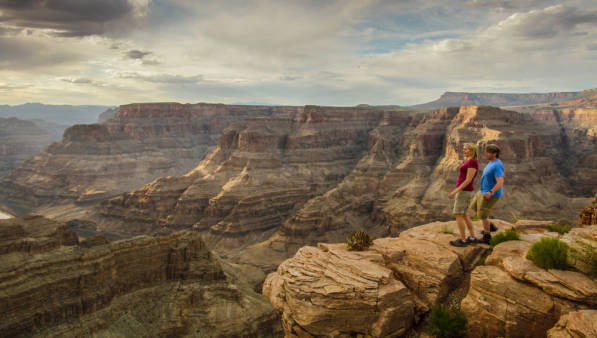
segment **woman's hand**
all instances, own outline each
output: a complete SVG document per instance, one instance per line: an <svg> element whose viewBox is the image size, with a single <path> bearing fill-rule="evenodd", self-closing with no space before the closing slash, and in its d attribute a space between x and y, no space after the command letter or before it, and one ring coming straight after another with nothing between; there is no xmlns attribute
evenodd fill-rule
<svg viewBox="0 0 597 338"><path fill-rule="evenodd" d="M454 199L456 194L456 192L452 192L447 196L451 199Z"/></svg>

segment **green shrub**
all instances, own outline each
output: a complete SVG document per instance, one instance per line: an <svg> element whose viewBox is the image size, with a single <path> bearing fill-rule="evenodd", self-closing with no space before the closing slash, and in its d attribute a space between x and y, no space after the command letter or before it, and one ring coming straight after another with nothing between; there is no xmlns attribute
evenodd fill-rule
<svg viewBox="0 0 597 338"><path fill-rule="evenodd" d="M523 217L519 214L521 213L513 212L511 213L512 217L512 223L515 224L519 222L522 218Z"/></svg>
<svg viewBox="0 0 597 338"><path fill-rule="evenodd" d="M571 226L569 225L562 225L555 223L548 226L548 230L551 232L556 232L562 234L562 235L570 231L571 230Z"/></svg>
<svg viewBox="0 0 597 338"><path fill-rule="evenodd" d="M597 249L588 243L578 240L575 242L579 245L580 249L573 248L569 249L573 258L579 260L589 267L589 271L588 272L590 275L597 276Z"/></svg>
<svg viewBox="0 0 597 338"><path fill-rule="evenodd" d="M449 225L444 224L442 227L440 232L444 234L452 234L455 232L450 228L447 226Z"/></svg>
<svg viewBox="0 0 597 338"><path fill-rule="evenodd" d="M568 245L564 242L554 238L544 238L533 244L527 254L527 258L540 267L546 269L564 269L568 268L567 259L568 249Z"/></svg>
<svg viewBox="0 0 597 338"><path fill-rule="evenodd" d="M365 250L374 243L371 237L366 233L362 231L361 231L353 233L349 238L348 236L347 241L348 249L351 250L360 251Z"/></svg>
<svg viewBox="0 0 597 338"><path fill-rule="evenodd" d="M515 240L519 240L521 238L520 237L516 230L511 229L497 234L490 239L490 244L492 247L497 245L498 244L503 242Z"/></svg>
<svg viewBox="0 0 597 338"><path fill-rule="evenodd" d="M459 310L455 311L448 308L442 305L438 305L432 309L428 317L426 328L428 333L434 337L444 338L463 337L466 335L467 325L467 321L463 312Z"/></svg>
<svg viewBox="0 0 597 338"><path fill-rule="evenodd" d="M475 221L479 221L480 219L478 215L477 215L475 216L474 216L472 220Z"/></svg>

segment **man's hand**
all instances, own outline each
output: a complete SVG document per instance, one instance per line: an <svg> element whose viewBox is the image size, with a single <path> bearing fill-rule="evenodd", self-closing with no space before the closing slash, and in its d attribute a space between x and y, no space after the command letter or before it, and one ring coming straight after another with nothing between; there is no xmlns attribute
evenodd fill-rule
<svg viewBox="0 0 597 338"><path fill-rule="evenodd" d="M492 193L491 192L487 192L482 196L487 200L488 200L492 197Z"/></svg>

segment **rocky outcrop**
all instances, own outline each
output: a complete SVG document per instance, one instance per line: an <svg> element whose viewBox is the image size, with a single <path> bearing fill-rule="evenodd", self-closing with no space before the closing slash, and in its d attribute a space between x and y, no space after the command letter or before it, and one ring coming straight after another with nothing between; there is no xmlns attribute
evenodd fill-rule
<svg viewBox="0 0 597 338"><path fill-rule="evenodd" d="M582 310L580 311L574 311L562 316L555 326L547 332L547 338L582 338L597 337L597 310Z"/></svg>
<svg viewBox="0 0 597 338"><path fill-rule="evenodd" d="M456 237L449 232L457 231L455 222L439 222L421 226L402 232L398 238L381 238L374 240L373 244L367 251L348 251L346 244L320 244L316 247L307 246L300 249L295 256L283 262L276 271L268 275L263 286L263 293L282 315L283 323L287 336L309 337L313 336L332 337L342 337L357 334L373 337L401 336L418 323L423 315L433 306L444 301L452 290L462 283L465 273L471 270L489 248L483 245L461 248L450 246L448 242ZM508 223L495 221L502 227Z"/></svg>
<svg viewBox="0 0 597 338"><path fill-rule="evenodd" d="M441 95L439 99L426 103L412 106L409 108L418 109L437 109L443 107L453 107L469 105L513 106L546 104L558 102L574 100L583 97L586 92L564 92L542 93L519 94L497 93L477 93L455 92L446 92Z"/></svg>
<svg viewBox="0 0 597 338"><path fill-rule="evenodd" d="M105 122L109 120L115 116L118 110L118 107L112 107L114 108L110 108L101 113L98 117L98 122L101 123Z"/></svg>
<svg viewBox="0 0 597 338"><path fill-rule="evenodd" d="M0 178L7 175L11 171L21 165L25 160L41 151L54 141L52 133L48 129L42 128L32 121L18 119L14 118L0 118Z"/></svg>
<svg viewBox="0 0 597 338"><path fill-rule="evenodd" d="M581 272L551 269L547 271L536 266L525 257L532 242L538 240L540 236L522 237L523 241L509 241L497 245L490 256L486 260L486 265L475 268L471 275L470 289L461 306L462 310L467 314L470 337L485 336L531 337L542 336L563 316L569 313L597 306L597 283L595 279ZM590 241L596 248L597 230L594 226L589 228L575 228L561 239L570 244L575 242L581 236L591 236Z"/></svg>
<svg viewBox="0 0 597 338"><path fill-rule="evenodd" d="M265 298L253 292L250 286L225 273L219 261L206 248L198 232L184 231L157 237L143 236L109 243L106 239L92 238L77 244L77 238L65 224L54 222L38 216L32 216L0 221L0 336L76 337L86 335L113 336L205 336L216 337L247 336L271 337L280 336L279 320L274 310Z"/></svg>
<svg viewBox="0 0 597 338"><path fill-rule="evenodd" d="M582 210L579 216L578 225L580 226L593 225L597 225L597 194L594 201L591 206L588 207Z"/></svg>
<svg viewBox="0 0 597 338"><path fill-rule="evenodd" d="M77 125L66 130L62 140L24 163L1 181L0 202L20 215L43 206L77 202L82 203L104 199L120 193L137 189L159 177L183 174L192 169L217 142L224 129L232 123L249 117L292 114L296 110L292 107L229 106L213 104L195 104L158 103L154 104L134 104L121 106L115 116L101 124Z"/></svg>

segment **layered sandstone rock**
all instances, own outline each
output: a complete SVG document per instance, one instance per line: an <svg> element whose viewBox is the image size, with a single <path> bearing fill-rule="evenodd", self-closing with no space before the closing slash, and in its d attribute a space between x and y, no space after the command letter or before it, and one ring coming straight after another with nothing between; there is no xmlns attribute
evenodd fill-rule
<svg viewBox="0 0 597 338"><path fill-rule="evenodd" d="M309 337L313 336L340 337L358 334L375 337L401 336L414 326L431 307L445 300L450 292L461 284L466 271L470 271L489 248L483 245L461 248L450 246L449 241L456 238L451 232L457 231L455 222L440 222L414 228L404 232L397 238L382 238L374 240L373 244L367 251L347 251L346 244L320 244L316 247L303 247L291 258L283 262L276 271L268 275L263 287L263 293L282 315L284 328L288 336Z"/></svg>
<svg viewBox="0 0 597 338"><path fill-rule="evenodd" d="M578 99L585 96L586 92L560 92L546 93L524 94L492 93L477 93L455 92L444 92L439 99L423 104L412 106L412 108L419 109L436 109L441 107L471 105L513 106L530 105L553 103L563 101Z"/></svg>
<svg viewBox="0 0 597 338"><path fill-rule="evenodd" d="M77 246L77 238L65 224L58 223L36 216L0 221L0 336L76 337L86 335L111 336L204 336L216 337L249 336L274 337L280 334L280 324L274 310L265 298L253 292L250 286L232 278L224 272L218 260L209 252L196 232L184 231L165 236L153 237L145 236L109 243L105 240L90 239Z"/></svg>
<svg viewBox="0 0 597 338"><path fill-rule="evenodd" d="M485 336L531 337L543 336L560 318L569 312L597 307L597 283L594 278L578 271L546 270L539 268L526 258L526 254L531 246L531 242L521 241L509 241L497 245L490 256L486 260L486 266L480 266L474 269L471 275L470 290L460 306L467 316L470 337ZM597 228L594 226L586 229L577 228L562 237L562 240L570 244L578 238L584 238L597 248ZM532 242L539 240L537 236L522 237ZM566 324L562 322L556 331L561 331Z"/></svg>
<svg viewBox="0 0 597 338"><path fill-rule="evenodd" d="M193 227L208 234L207 240L211 245L218 243L225 247L237 247L266 239L275 230L299 207L312 198L332 189L352 170L368 145L368 133L378 125L383 116L383 111L372 108L342 108L307 106L294 116L287 118L275 117L251 119L229 128L221 137L218 146L192 171L182 177L166 177L155 181L141 189L111 200L102 212L105 217L103 228L132 233L153 231L163 226L175 229ZM395 112L408 119L410 112Z"/></svg>
<svg viewBox="0 0 597 338"><path fill-rule="evenodd" d="M578 225L580 226L593 225L597 225L597 194L594 201L591 206L588 207L582 210L579 216Z"/></svg>
<svg viewBox="0 0 597 338"><path fill-rule="evenodd" d="M41 151L54 141L52 133L47 129L41 128L32 121L18 119L16 118L0 118L0 178L6 175L11 171L21 165L25 160Z"/></svg>
<svg viewBox="0 0 597 338"><path fill-rule="evenodd" d="M547 332L547 338L582 338L597 337L597 310L582 310L580 311L574 311L562 316L555 326Z"/></svg>
<svg viewBox="0 0 597 338"><path fill-rule="evenodd" d="M99 200L124 192L134 190L159 177L171 175L180 175L192 169L217 142L223 130L232 123L249 117L292 114L295 109L290 107L231 106L212 104L197 104L158 103L154 104L132 104L119 107L114 117L99 124L73 126L65 131L63 139L28 161L1 181L0 201L17 213L23 213L45 205L53 205L75 201L84 202Z"/></svg>

